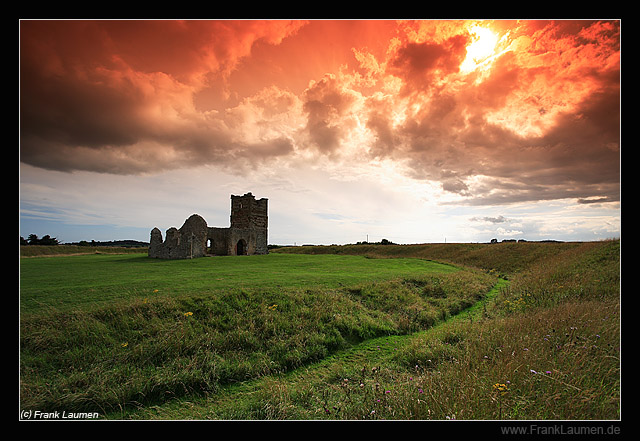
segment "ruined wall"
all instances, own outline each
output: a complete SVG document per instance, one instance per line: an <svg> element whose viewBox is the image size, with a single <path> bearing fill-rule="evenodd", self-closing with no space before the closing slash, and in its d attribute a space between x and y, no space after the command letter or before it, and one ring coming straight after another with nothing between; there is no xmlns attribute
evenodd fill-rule
<svg viewBox="0 0 640 441"><path fill-rule="evenodd" d="M152 229L149 250L149 257L165 259L185 259L209 255L268 254L267 239L268 219L266 198L257 200L250 192L242 196L231 195L231 214L230 218L231 226L227 228L208 227L205 220L197 214L192 215L179 230L174 227L168 229L166 233L166 239L162 241L162 232L157 228Z"/></svg>
<svg viewBox="0 0 640 441"><path fill-rule="evenodd" d="M179 230L174 227L168 229L166 233L166 238L163 242L161 232L157 227L151 231L150 242L148 253L149 257L165 259L185 259L205 256L207 251L206 247L207 243L208 231L206 222L200 215L194 214L188 218Z"/></svg>
<svg viewBox="0 0 640 441"><path fill-rule="evenodd" d="M229 228L209 227L208 230L208 238L210 242L208 253L212 255L229 255L229 234L230 230Z"/></svg>

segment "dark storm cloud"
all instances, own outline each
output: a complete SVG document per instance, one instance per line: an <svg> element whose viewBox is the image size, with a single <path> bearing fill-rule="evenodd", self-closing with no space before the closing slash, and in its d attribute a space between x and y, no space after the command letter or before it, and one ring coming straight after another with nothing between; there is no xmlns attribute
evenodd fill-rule
<svg viewBox="0 0 640 441"><path fill-rule="evenodd" d="M226 166L238 158L245 164L288 153L292 148L291 141L282 136L246 141L231 131L223 115L200 111L194 107L193 97L202 86L203 73L230 71L241 58L249 55L253 42L261 39L269 43L277 43L297 27L287 22L241 22L179 21L156 22L152 21L26 21L21 24L20 101L21 161L39 167L64 171L83 170L122 174L150 172L210 163Z"/></svg>
<svg viewBox="0 0 640 441"><path fill-rule="evenodd" d="M291 66L318 63L317 73L338 49L362 63L357 69L342 68L308 79L307 88L294 94L281 80L278 86L261 83L261 67L241 62L250 58L257 42L276 45L302 25L283 21L265 22L152 21L148 22L27 22L21 27L20 94L21 162L61 171L82 170L124 174L143 173L210 163L236 170L299 154L306 158L322 156L339 160L355 151L361 164L370 159L397 161L411 178L435 182L446 192L460 196L459 203L478 205L574 198L582 203L619 200L620 116L619 24L615 22L501 22L489 24L502 37L490 57L468 72L459 70L473 39L466 23L433 21L397 23L396 36L378 44L377 58L350 39L348 46L337 48L337 38L326 48L322 38L304 39L305 48L287 49L296 59L277 58L268 74L284 77ZM244 95L227 80L232 71L251 65L255 69L242 74L252 93ZM213 90L220 96L228 94L233 105L205 106L201 101ZM329 28L352 32L353 25L332 22ZM323 48L322 56L315 57L314 48ZM369 37L376 23L367 25Z"/></svg>

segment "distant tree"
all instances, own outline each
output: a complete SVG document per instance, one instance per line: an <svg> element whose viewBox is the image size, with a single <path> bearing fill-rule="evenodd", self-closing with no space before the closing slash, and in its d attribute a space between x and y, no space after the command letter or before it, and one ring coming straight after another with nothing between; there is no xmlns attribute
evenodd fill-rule
<svg viewBox="0 0 640 441"><path fill-rule="evenodd" d="M20 245L28 245L28 241L21 236L20 237Z"/></svg>
<svg viewBox="0 0 640 441"><path fill-rule="evenodd" d="M59 241L55 238L50 237L50 235L46 235L39 239L37 235L31 233L28 237L27 244L30 245L58 245Z"/></svg>
<svg viewBox="0 0 640 441"><path fill-rule="evenodd" d="M40 240L40 245L58 245L59 241L55 238L50 237L50 235L44 235Z"/></svg>

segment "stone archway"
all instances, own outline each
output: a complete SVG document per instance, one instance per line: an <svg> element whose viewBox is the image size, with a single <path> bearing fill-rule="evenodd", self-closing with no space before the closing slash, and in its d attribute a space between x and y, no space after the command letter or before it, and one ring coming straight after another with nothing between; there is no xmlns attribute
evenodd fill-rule
<svg viewBox="0 0 640 441"><path fill-rule="evenodd" d="M241 239L237 242L236 247L236 255L247 255L247 244L245 240Z"/></svg>

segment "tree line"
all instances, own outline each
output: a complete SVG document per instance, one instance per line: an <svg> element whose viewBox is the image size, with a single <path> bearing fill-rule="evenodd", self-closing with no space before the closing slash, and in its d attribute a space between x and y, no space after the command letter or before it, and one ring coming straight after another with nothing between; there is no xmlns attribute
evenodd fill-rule
<svg viewBox="0 0 640 441"><path fill-rule="evenodd" d="M50 237L50 235L46 235L40 238L35 234L30 234L26 240L20 235L20 245L58 245L59 241L55 238Z"/></svg>
<svg viewBox="0 0 640 441"><path fill-rule="evenodd" d="M124 240L98 241L92 240L90 241L82 240L78 242L66 243L64 245L70 245L92 247L124 247L128 248L133 247L145 247L149 245L148 243L134 240ZM57 238L53 238L48 235L46 235L41 238L34 234L30 234L26 240L20 235L20 245L59 245L60 243Z"/></svg>

